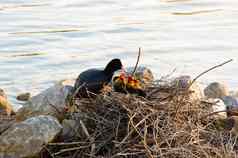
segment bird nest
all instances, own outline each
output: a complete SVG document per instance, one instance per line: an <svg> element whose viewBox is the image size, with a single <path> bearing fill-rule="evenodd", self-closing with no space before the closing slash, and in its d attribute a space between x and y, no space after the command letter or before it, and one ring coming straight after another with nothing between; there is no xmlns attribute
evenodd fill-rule
<svg viewBox="0 0 238 158"><path fill-rule="evenodd" d="M75 100L74 104L77 108L77 112L67 114L68 118L75 120L81 126L77 130L75 135L69 140L61 140L55 143L51 143L46 147L48 155L56 158L67 157L128 157L132 158L149 157L169 157L173 158L184 157L235 157L237 153L237 149L236 136L225 130L218 130L215 124L216 120L214 116L209 114L211 111L211 104L200 100L189 99L192 93L186 89L179 89L175 87L162 85L158 83L146 88L147 97L145 98L129 94L125 94L109 91L103 94L96 95L95 98L87 98Z"/></svg>

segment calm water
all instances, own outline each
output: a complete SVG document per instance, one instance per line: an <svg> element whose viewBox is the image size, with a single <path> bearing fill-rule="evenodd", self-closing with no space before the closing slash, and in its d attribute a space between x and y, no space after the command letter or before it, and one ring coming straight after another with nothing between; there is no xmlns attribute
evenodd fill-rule
<svg viewBox="0 0 238 158"><path fill-rule="evenodd" d="M233 57L233 62L202 77L199 81L206 83L217 80L228 82L230 87L234 89L238 88L238 69L237 64L238 54L238 0L180 0L176 1L144 0L133 1L123 0L118 1L112 0L16 0L0 0L0 87L5 89L13 103L16 95L22 92L31 92L35 94L51 85L59 80L67 78L74 78L84 69L97 66L103 66L112 58L117 57L122 59L125 66L130 66L134 65L137 55L138 47L143 47L143 53L141 64L148 66L153 70L157 77L165 75L169 73L176 67L176 74L189 74L194 76L210 67L222 62Z"/></svg>

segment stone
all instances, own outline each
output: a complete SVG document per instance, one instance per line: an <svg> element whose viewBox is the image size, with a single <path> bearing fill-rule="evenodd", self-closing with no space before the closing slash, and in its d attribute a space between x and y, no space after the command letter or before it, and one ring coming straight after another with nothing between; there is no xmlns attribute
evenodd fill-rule
<svg viewBox="0 0 238 158"><path fill-rule="evenodd" d="M186 90L188 88L191 93L189 97L191 98L189 99L196 101L196 100L200 100L204 98L204 95L201 89L201 87L199 83L195 81L191 86L192 79L191 77L187 75L184 75L182 76L177 77L171 81L171 85L176 88L183 90Z"/></svg>
<svg viewBox="0 0 238 158"><path fill-rule="evenodd" d="M16 99L20 101L28 101L30 99L31 95L31 94L27 92L28 93L22 93L17 96Z"/></svg>
<svg viewBox="0 0 238 158"><path fill-rule="evenodd" d="M49 116L40 115L40 116L30 118L22 122L18 123L15 124L8 129L3 133L0 136L0 157L33 157L38 155L43 148L45 144L51 142L58 136L62 129L62 127L56 118Z"/></svg>
<svg viewBox="0 0 238 158"><path fill-rule="evenodd" d="M223 98L221 97L227 96L229 95L228 86L224 83L214 82L210 84L204 89L204 93L207 98Z"/></svg>
<svg viewBox="0 0 238 158"><path fill-rule="evenodd" d="M27 118L39 115L50 115L55 117L61 120L63 119L68 95L70 95L72 91L74 82L73 80L64 80L47 89L39 94L35 96L34 96L27 102L25 104L22 108L20 108L16 114L16 118L19 122L20 121L27 119Z"/></svg>
<svg viewBox="0 0 238 158"><path fill-rule="evenodd" d="M7 101L7 96L2 88L1 90L0 88L0 111L6 111L6 112L8 116L14 113L12 106L8 100Z"/></svg>
<svg viewBox="0 0 238 158"><path fill-rule="evenodd" d="M224 100L222 101L227 105L228 109L238 108L238 102L237 98L230 96L225 96L220 98L222 99L220 100Z"/></svg>
<svg viewBox="0 0 238 158"><path fill-rule="evenodd" d="M62 125L63 129L61 135L60 134L60 139L61 139L65 142L69 142L73 141L73 139L77 137L78 133L76 133L80 131L80 125L79 121L74 120L70 119L65 119L62 121Z"/></svg>
<svg viewBox="0 0 238 158"><path fill-rule="evenodd" d="M228 117L229 116L237 115L238 109L238 102L237 98L230 96L225 96L221 98L225 104L227 108L229 111L227 113Z"/></svg>
<svg viewBox="0 0 238 158"><path fill-rule="evenodd" d="M237 97L238 97L238 91L236 92L234 92L234 96Z"/></svg>
<svg viewBox="0 0 238 158"><path fill-rule="evenodd" d="M215 103L212 105L212 112L225 111L227 110L227 108L226 104L223 102L224 101L218 98L214 99L209 99L209 102ZM219 112L219 113L215 115L214 114L215 118L223 119L227 118L227 113L225 112Z"/></svg>

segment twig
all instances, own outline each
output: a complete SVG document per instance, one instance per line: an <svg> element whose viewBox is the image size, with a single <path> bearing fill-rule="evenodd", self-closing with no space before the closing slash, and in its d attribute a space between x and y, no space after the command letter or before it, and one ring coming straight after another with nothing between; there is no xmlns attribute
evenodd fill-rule
<svg viewBox="0 0 238 158"><path fill-rule="evenodd" d="M205 71L204 71L195 77L192 81L187 88L187 91L189 91L189 90L193 84L194 84L196 80L205 74L211 71L212 70L213 70L226 64L231 62L232 61L234 60L232 59L229 60L224 62L220 64L214 66L210 68ZM177 112L180 110L178 109L182 106L177 106L176 110L175 119L177 115ZM185 97L185 94L181 100L183 101Z"/></svg>
<svg viewBox="0 0 238 158"><path fill-rule="evenodd" d="M76 88L76 89L73 93L73 94L67 96L66 101L66 107L70 108L69 107L71 108L70 112L73 112L72 109L75 110L75 103L74 103L76 96L81 88L85 86L86 83L83 83L83 84Z"/></svg>
<svg viewBox="0 0 238 158"><path fill-rule="evenodd" d="M58 143L50 143L46 145L53 146L60 146L73 145L77 145L85 143L86 142L70 142L68 143L62 142Z"/></svg>
<svg viewBox="0 0 238 158"><path fill-rule="evenodd" d="M63 149L58 152L53 154L55 156L59 155L66 152L73 151L86 148L90 147L88 146L81 146L79 147L74 147L66 149Z"/></svg>
<svg viewBox="0 0 238 158"><path fill-rule="evenodd" d="M135 73L138 66L139 60L140 60L141 52L141 48L139 48L139 50L136 64L133 71L132 70L132 75L133 77Z"/></svg>
<svg viewBox="0 0 238 158"><path fill-rule="evenodd" d="M84 132L92 144L91 147L91 155L90 153L91 157L93 157L95 150L96 146L94 142L93 144L94 140L91 136L90 136L88 131L85 125L81 119L80 121L80 125L81 125Z"/></svg>
<svg viewBox="0 0 238 158"><path fill-rule="evenodd" d="M129 137L134 131L137 131L138 134L140 134L140 132L136 130L138 129L136 128L147 120L145 119L147 119L151 116L155 114L155 112L153 112L151 113L146 116L135 125L134 125L132 121L133 119L136 115L136 113L131 117L130 117L129 121L133 127L134 128L129 131L129 132L123 139L119 144L116 144L116 147L119 147L126 142L126 141ZM143 138L143 137L141 134L140 136Z"/></svg>
<svg viewBox="0 0 238 158"><path fill-rule="evenodd" d="M238 114L238 113L237 109L229 109L225 110L222 110L213 112L206 115L200 118L200 119L204 119L210 116L218 114L222 112L233 112Z"/></svg>
<svg viewBox="0 0 238 158"><path fill-rule="evenodd" d="M233 61L233 59L231 59L229 60L224 62L218 65L212 67L205 71L201 73L193 79L189 86L188 85L188 90L196 80L202 76L210 71L222 66Z"/></svg>
<svg viewBox="0 0 238 158"><path fill-rule="evenodd" d="M148 127L146 123L146 120L144 123L144 133L143 142L145 150L146 150L147 154L148 157L153 158L153 156L147 144L147 134L148 130L147 132Z"/></svg>
<svg viewBox="0 0 238 158"><path fill-rule="evenodd" d="M49 153L52 158L56 158L53 156L55 155L51 153L49 149L45 146L43 146L43 150L44 149Z"/></svg>
<svg viewBox="0 0 238 158"><path fill-rule="evenodd" d="M116 154L112 156L112 158L121 156L126 157L132 156L136 155L137 156L141 154L144 154L146 152L144 151L140 151L136 152L132 152L124 153L121 152Z"/></svg>
<svg viewBox="0 0 238 158"><path fill-rule="evenodd" d="M75 90L70 99L71 102L73 98L74 99L81 88L85 86L87 84L85 83L84 83L81 85Z"/></svg>

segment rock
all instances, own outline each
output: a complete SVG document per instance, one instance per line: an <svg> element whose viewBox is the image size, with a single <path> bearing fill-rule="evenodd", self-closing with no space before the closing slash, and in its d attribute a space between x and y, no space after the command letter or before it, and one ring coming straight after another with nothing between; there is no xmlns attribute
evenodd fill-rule
<svg viewBox="0 0 238 158"><path fill-rule="evenodd" d="M229 96L236 97L238 97L236 93L238 92L232 90L230 91L229 92Z"/></svg>
<svg viewBox="0 0 238 158"><path fill-rule="evenodd" d="M236 92L234 92L234 96L237 97L238 97L238 91Z"/></svg>
<svg viewBox="0 0 238 158"><path fill-rule="evenodd" d="M30 98L31 94L29 93L23 93L19 94L16 98L17 100L22 101L28 101Z"/></svg>
<svg viewBox="0 0 238 158"><path fill-rule="evenodd" d="M204 93L207 98L220 98L226 96L230 95L229 94L228 90L228 86L226 84L217 82L213 82L204 89Z"/></svg>
<svg viewBox="0 0 238 158"><path fill-rule="evenodd" d="M14 125L7 130L1 135L0 136L0 157L32 157L37 156L37 155L42 149L44 145L54 140L55 137L59 134L62 129L62 127L57 120L57 119L51 116L47 116L41 115L42 116L33 117L26 120L22 122L14 124Z"/></svg>
<svg viewBox="0 0 238 158"><path fill-rule="evenodd" d="M64 142L72 142L74 138L76 138L78 134L77 132L81 131L80 130L80 125L79 121L68 119L64 119L62 122L63 129L61 134L60 137Z"/></svg>
<svg viewBox="0 0 238 158"><path fill-rule="evenodd" d="M187 75L183 75L185 76L180 76L176 78L172 81L172 85L175 87L179 88L180 89L185 89L189 87L192 81L191 77Z"/></svg>
<svg viewBox="0 0 238 158"><path fill-rule="evenodd" d="M71 94L73 87L74 81L72 80L64 80L47 89L39 94L33 97L21 108L20 108L16 114L17 116L16 115L17 120L24 120L30 117L40 115L50 115L62 120L64 115L66 104L66 99L69 94Z"/></svg>
<svg viewBox="0 0 238 158"><path fill-rule="evenodd" d="M236 108L238 108L238 102L237 98L230 96L223 96L225 97L221 97L221 98L225 104L226 104L229 109Z"/></svg>
<svg viewBox="0 0 238 158"><path fill-rule="evenodd" d="M225 96L221 98L227 107L228 110L232 110L233 111L229 111L227 112L228 116L230 116L237 115L238 107L238 102L237 98L230 96Z"/></svg>
<svg viewBox="0 0 238 158"><path fill-rule="evenodd" d="M209 99L209 102L215 103L212 105L212 112L225 111L227 110L227 108L226 104L223 102L224 101L218 98L214 99ZM220 118L218 119L223 119L227 118L227 113L225 112L219 112L218 114L214 115L217 119Z"/></svg>
<svg viewBox="0 0 238 158"><path fill-rule="evenodd" d="M185 89L189 88L189 91L191 91L190 98L191 99L195 101L196 100L200 100L205 97L204 96L204 95L199 84L195 81L191 86L190 85L192 81L192 78L190 76L184 75L185 76L180 76L176 78L173 81L172 79L171 85L179 89ZM190 88L188 87L190 86Z"/></svg>
<svg viewBox="0 0 238 158"><path fill-rule="evenodd" d="M136 71L135 74L135 78L139 80L144 84L146 85L149 84L154 81L154 77L152 71L148 68L143 66L139 66ZM130 73L128 74L132 73L133 69L134 71L134 67L129 67L125 69L127 73Z"/></svg>
<svg viewBox="0 0 238 158"><path fill-rule="evenodd" d="M6 112L8 116L14 113L12 106L10 103L9 101L8 103L7 97L4 91L5 90L0 89L0 112L2 110L6 111Z"/></svg>

